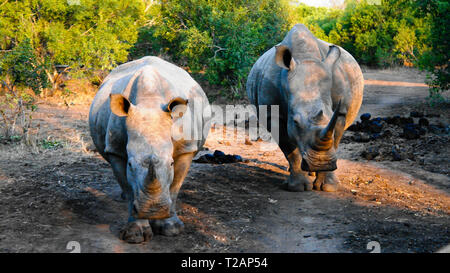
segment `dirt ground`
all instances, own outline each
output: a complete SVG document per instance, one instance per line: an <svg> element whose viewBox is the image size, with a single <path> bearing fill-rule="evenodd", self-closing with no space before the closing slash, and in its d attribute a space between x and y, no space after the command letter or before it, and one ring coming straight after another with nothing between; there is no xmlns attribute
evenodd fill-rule
<svg viewBox="0 0 450 273"><path fill-rule="evenodd" d="M366 70L364 74L366 82L363 105L359 114L368 112L374 117L400 116L409 117L411 111L418 111L427 115L439 113L441 115L427 118L431 124L439 124L444 131L436 133L427 132L418 139L403 139L393 126L392 136L365 142L354 142L356 132L347 131L340 146L337 174L341 182L338 192L286 192L279 187L287 177L287 162L276 145L271 152L260 148L274 145L258 141L237 144L230 138L223 139L221 125L211 131L205 146L208 150L202 152L197 156L217 150L242 156L245 162L226 164L209 164L193 163L179 195L178 212L186 227L183 233L176 237L155 236L145 244L131 245L118 240L119 229L126 223L127 215L126 203L120 199L120 190L109 165L92 148L87 123L89 104L83 103L70 104L42 101L34 117L36 128L34 145L5 142L0 145L0 252L70 252L66 248L69 241L79 242L82 252L369 252L367 246L370 241L379 242L381 252L434 252L450 243L450 156L448 127L450 115L448 106L439 108L429 106L424 102L427 95L427 88L423 83L426 76L412 69ZM370 160L361 154L369 148L378 149L379 155ZM392 146L403 156L400 160L394 160L391 154Z"/></svg>

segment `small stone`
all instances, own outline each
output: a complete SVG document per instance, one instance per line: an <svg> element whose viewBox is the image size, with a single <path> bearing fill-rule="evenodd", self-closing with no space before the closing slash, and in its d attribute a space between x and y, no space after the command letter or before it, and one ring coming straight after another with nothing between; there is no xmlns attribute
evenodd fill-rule
<svg viewBox="0 0 450 273"><path fill-rule="evenodd" d="M383 125L382 126L381 122L375 120L370 122L368 127L370 131L370 132L375 133L380 133L382 129Z"/></svg>
<svg viewBox="0 0 450 273"><path fill-rule="evenodd" d="M352 140L356 142L368 142L370 141L370 137L367 134L363 133L356 133L353 137L352 135Z"/></svg>
<svg viewBox="0 0 450 273"><path fill-rule="evenodd" d="M428 127L428 131L431 133L436 134L440 134L442 130L437 126L435 125L429 125Z"/></svg>
<svg viewBox="0 0 450 273"><path fill-rule="evenodd" d="M410 111L410 117L414 117L418 118L423 117L423 113L421 112L416 111L412 111L411 113Z"/></svg>
<svg viewBox="0 0 450 273"><path fill-rule="evenodd" d="M365 113L360 116L361 121L369 120L371 118L371 114L369 113Z"/></svg>
<svg viewBox="0 0 450 273"><path fill-rule="evenodd" d="M400 154L395 147L392 147L392 152L393 160L396 161L401 161L403 158Z"/></svg>
<svg viewBox="0 0 450 273"><path fill-rule="evenodd" d="M416 125L412 123L407 123L403 128L403 132L402 137L406 138L407 139L418 139L420 136L420 132L416 126Z"/></svg>
<svg viewBox="0 0 450 273"><path fill-rule="evenodd" d="M386 130L382 133L381 137L383 138L387 138L392 136L392 132L390 130Z"/></svg>
<svg viewBox="0 0 450 273"><path fill-rule="evenodd" d="M363 151L361 155L366 159L368 160L372 160L378 156L380 154L377 148L373 147L370 147Z"/></svg>
<svg viewBox="0 0 450 273"><path fill-rule="evenodd" d="M225 156L225 153L219 150L215 150L214 154L212 155L215 157L220 157Z"/></svg>
<svg viewBox="0 0 450 273"><path fill-rule="evenodd" d="M432 114L434 113L425 115L425 117L440 117L440 114Z"/></svg>
<svg viewBox="0 0 450 273"><path fill-rule="evenodd" d="M428 119L424 118L420 118L418 122L419 126L424 127L425 127L429 126L429 122Z"/></svg>
<svg viewBox="0 0 450 273"><path fill-rule="evenodd" d="M243 160L241 156L239 155L233 155L234 161L237 162L242 162Z"/></svg>
<svg viewBox="0 0 450 273"><path fill-rule="evenodd" d="M346 129L350 131L356 132L361 130L361 123L357 122L358 123L353 124Z"/></svg>

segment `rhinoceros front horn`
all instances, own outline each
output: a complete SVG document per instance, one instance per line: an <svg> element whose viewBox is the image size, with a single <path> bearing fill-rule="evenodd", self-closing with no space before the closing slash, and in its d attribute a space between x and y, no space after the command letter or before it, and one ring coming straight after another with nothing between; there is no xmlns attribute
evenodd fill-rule
<svg viewBox="0 0 450 273"><path fill-rule="evenodd" d="M333 143L333 136L334 130L339 114L341 104L341 100L339 102L333 114L333 115L328 124L325 128L320 131L317 142L315 146L320 150L326 150L330 149Z"/></svg>

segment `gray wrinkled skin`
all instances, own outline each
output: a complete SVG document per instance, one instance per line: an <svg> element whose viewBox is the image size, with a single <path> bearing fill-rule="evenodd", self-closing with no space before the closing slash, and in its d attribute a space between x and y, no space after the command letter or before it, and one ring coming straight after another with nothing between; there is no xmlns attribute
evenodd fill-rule
<svg viewBox="0 0 450 273"><path fill-rule="evenodd" d="M280 109L279 124L279 131L278 145L290 163L290 176L284 185L285 189L292 191L301 191L314 189L334 192L337 188L338 180L333 171L336 169L336 151L344 131L354 120L362 103L364 82L362 73L359 66L353 57L341 47L335 46L316 38L304 25L298 24L293 27L280 44L270 49L261 56L254 65L247 80L247 93L250 100L254 105L279 105ZM309 176L316 176L314 184Z"/></svg>
<svg viewBox="0 0 450 273"><path fill-rule="evenodd" d="M91 105L89 116L89 122L92 139L99 153L110 163L129 205L129 218L127 226L120 232L120 238L130 243L139 243L151 238L153 232L169 236L178 234L184 226L176 214L175 209L176 197L190 166L193 157L205 142L209 126L209 104L206 96L200 86L182 69L157 57L144 57L144 58L121 65L112 71L105 79ZM172 129L184 119L196 120L196 125L191 127L191 133L196 133L198 137L191 140L173 138ZM205 117L201 111L206 111Z"/></svg>

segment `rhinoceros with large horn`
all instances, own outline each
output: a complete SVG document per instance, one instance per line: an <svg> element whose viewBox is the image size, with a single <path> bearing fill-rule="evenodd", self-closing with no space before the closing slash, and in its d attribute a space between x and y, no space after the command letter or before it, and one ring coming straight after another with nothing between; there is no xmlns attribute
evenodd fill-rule
<svg viewBox="0 0 450 273"><path fill-rule="evenodd" d="M128 202L129 212L128 224L120 231L120 238L130 243L139 243L149 239L153 232L169 236L178 234L184 226L182 222L177 216L175 206L177 194L188 172L193 156L203 146L209 130L210 112L208 100L201 87L182 69L157 57L146 57L118 66L106 77L95 97L90 108L89 121L91 135L98 152L109 162Z"/></svg>
<svg viewBox="0 0 450 273"><path fill-rule="evenodd" d="M252 67L247 82L247 92L249 99L254 106L263 105L279 105L279 128L273 128L279 130L278 145L289 162L290 175L284 185L285 189L292 191L301 191L313 189L327 191L337 191L338 180L334 172L337 167L336 151L344 131L353 121L357 115L362 102L364 82L360 67L353 57L341 47L330 44L317 38L302 24L297 24L288 33L281 43L272 48L263 54ZM314 184L310 177L315 175ZM274 118L269 113L267 118Z"/></svg>

